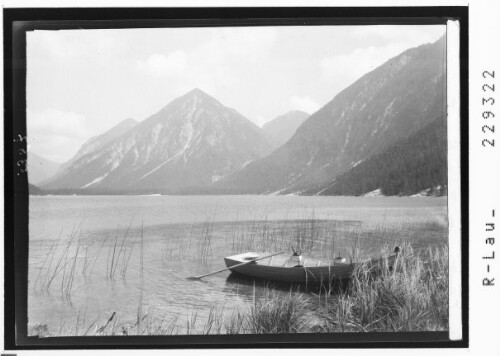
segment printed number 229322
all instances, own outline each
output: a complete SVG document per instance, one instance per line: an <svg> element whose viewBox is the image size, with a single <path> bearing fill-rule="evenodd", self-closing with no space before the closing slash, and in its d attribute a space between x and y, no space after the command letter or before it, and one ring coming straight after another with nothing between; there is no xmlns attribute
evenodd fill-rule
<svg viewBox="0 0 500 356"><path fill-rule="evenodd" d="M482 90L484 93L482 100L483 109L482 116L484 120L489 120L489 122L482 125L482 131L485 136L482 140L482 147L495 147L495 140L492 135L495 133L495 125L491 121L495 116L494 110L495 106L495 100L493 96L495 93L495 86L494 82L495 78L495 71L483 71L482 75L486 82L482 86Z"/></svg>

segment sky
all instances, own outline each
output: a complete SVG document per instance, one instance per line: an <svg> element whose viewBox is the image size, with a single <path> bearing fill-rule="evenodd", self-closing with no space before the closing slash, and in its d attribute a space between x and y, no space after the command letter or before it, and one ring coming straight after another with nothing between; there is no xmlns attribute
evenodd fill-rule
<svg viewBox="0 0 500 356"><path fill-rule="evenodd" d="M446 32L445 25L375 25L370 26L309 26L136 29L35 31L27 34L27 118L29 150L47 159L61 163L71 158L86 140L107 130L126 118L142 121L158 111L174 99L195 88L199 88L218 100L224 105L235 109L259 126L291 110L302 110L313 114L337 94L362 76L408 48L435 41Z"/></svg>

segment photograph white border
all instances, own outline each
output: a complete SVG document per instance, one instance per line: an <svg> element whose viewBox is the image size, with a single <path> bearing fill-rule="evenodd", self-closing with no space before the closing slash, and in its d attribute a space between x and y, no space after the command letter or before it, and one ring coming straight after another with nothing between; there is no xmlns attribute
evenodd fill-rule
<svg viewBox="0 0 500 356"><path fill-rule="evenodd" d="M461 145L460 132L460 63L459 59L460 43L460 22L449 20L447 24L447 67L447 115L448 169L448 214L449 230L448 234L449 256L449 330L450 340L462 340L462 300L461 293L462 289L461 282L462 261L461 256L462 251L461 246L461 201L460 150Z"/></svg>

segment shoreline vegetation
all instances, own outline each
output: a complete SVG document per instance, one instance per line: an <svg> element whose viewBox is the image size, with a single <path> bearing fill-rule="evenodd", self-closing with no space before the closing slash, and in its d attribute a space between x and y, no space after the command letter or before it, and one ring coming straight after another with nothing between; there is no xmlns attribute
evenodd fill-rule
<svg viewBox="0 0 500 356"><path fill-rule="evenodd" d="M83 316L79 313L76 320L56 330L50 330L46 324L37 324L29 327L29 335L42 337L61 336L158 335L266 334L283 333L377 332L436 331L448 330L448 247L431 248L416 254L409 244L403 248L394 269L385 268L378 275L372 275L364 265L359 266L346 286L323 286L313 294L318 299L318 303L314 308L305 296L306 292L298 286L291 286L289 292L284 297L276 293L272 283L267 284L261 298L256 298L244 308L229 313L220 305L214 304L210 311L207 319L200 321L196 312L187 314L184 328L177 327L178 317L167 323L165 316L158 318L152 310L148 310L133 323L120 323L115 311L108 313L109 317L102 317L89 322L84 321Z"/></svg>
<svg viewBox="0 0 500 356"><path fill-rule="evenodd" d="M34 184L28 184L28 194L34 196L118 196L122 195L127 196L162 196L175 195L179 196L188 195L186 196L195 195L277 195L274 193L266 193L260 194L240 192L231 192L219 191L212 189L200 189L196 188L183 190L169 191L147 190L108 190L86 189L68 189L44 190ZM343 194L339 192L321 195L315 194L309 194L306 192L301 192L286 194L284 195L325 196L380 197L447 197L447 186L437 186L431 188L399 194L392 192L386 192L379 188L371 191Z"/></svg>
<svg viewBox="0 0 500 356"><path fill-rule="evenodd" d="M187 310L185 315L167 315L146 304L141 297L136 308L136 315L121 315L120 311L109 309L92 318L87 316L87 310L79 310L74 320L61 320L59 325L38 322L28 325L28 335L42 337L63 336L239 334L350 332L444 331L448 329L448 256L446 224L431 222L420 224L401 222L397 225L368 227L353 221L317 220L313 213L308 219L288 221L273 221L261 220L241 222L236 221L221 227L210 215L204 223L192 225L191 231L184 228L169 237L164 237L162 253L166 260L186 260L193 256L207 268L214 259L219 262L219 256L215 256L216 240L225 246L225 255L249 251L265 251L270 253L290 250L291 245L305 254L332 260L338 252L354 261L363 260L368 257L386 256L397 246L403 248L393 269L385 268L376 275L371 274L363 263L358 265L350 281L342 284L336 283L318 288L290 285L282 287L271 282L258 286L253 282L253 296L240 307L227 310L223 300L215 300L209 310ZM58 294L68 303L82 285L75 287L75 279L89 280L102 277L95 272L101 267L106 283L125 281L132 268L133 273L144 270L147 258L143 259L145 240L143 227L133 230L131 221L129 226L120 232L110 230L102 241L90 241L83 237L81 224L61 241L52 241L32 278L29 287L39 293ZM418 240L422 231L426 231L426 238ZM140 273L140 290L143 295L142 277Z"/></svg>

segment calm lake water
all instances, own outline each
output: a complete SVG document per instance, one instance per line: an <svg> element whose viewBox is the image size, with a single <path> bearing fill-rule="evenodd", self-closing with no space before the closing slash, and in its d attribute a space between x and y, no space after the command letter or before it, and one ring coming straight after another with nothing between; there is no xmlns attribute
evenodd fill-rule
<svg viewBox="0 0 500 356"><path fill-rule="evenodd" d="M28 305L29 326L46 325L50 332L60 335L81 335L102 325L115 312L113 323L132 325L137 318L138 306L142 303L142 313L175 327L182 334L188 320L202 324L214 308L229 314L236 310L245 310L260 287L238 279L226 272L209 277L203 282L190 281L185 278L224 268L223 257L248 250L271 252L286 250L297 241L302 241L305 254L328 261L336 253L346 254L349 245L356 239L367 252L376 254L384 244L393 245L408 241L417 248L447 243L447 198L368 197L238 196L30 196L29 290ZM144 248L141 274L141 244Z"/></svg>

